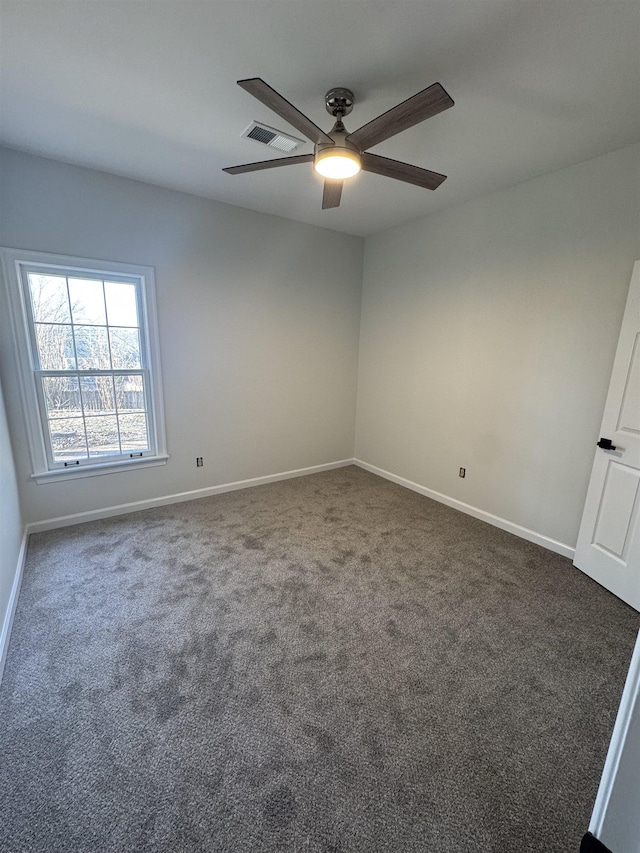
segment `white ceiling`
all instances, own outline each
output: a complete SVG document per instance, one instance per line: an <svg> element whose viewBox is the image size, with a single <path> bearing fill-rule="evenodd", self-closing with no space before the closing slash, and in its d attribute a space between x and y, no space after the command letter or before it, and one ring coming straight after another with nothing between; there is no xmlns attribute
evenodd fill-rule
<svg viewBox="0 0 640 853"><path fill-rule="evenodd" d="M590 158L640 140L640 3L636 0L346 0L207 0L46 0L0 2L0 142L13 147L353 234L370 234L445 207ZM448 180L433 192L365 172L345 185L340 209L321 211L322 184L308 164L235 176L221 172L222 167L282 156L240 135L252 119L300 135L235 84L238 79L260 76L325 130L333 124L324 107L324 92L335 86L350 87L357 102L345 124L351 131L437 80L457 102L453 108L376 146L374 152L449 175ZM309 142L295 153L311 153Z"/></svg>

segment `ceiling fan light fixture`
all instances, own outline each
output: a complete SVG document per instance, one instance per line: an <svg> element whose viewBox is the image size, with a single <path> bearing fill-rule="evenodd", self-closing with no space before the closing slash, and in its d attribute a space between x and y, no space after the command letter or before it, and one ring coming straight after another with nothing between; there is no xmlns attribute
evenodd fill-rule
<svg viewBox="0 0 640 853"><path fill-rule="evenodd" d="M319 151L315 156L314 167L315 171L324 178L339 180L343 180L355 176L361 169L361 158L357 151L347 148L336 146L331 146Z"/></svg>

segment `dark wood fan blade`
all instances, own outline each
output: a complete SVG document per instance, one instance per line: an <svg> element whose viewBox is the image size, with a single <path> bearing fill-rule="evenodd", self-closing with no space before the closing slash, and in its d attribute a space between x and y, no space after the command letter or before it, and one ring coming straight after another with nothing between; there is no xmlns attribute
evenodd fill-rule
<svg viewBox="0 0 640 853"><path fill-rule="evenodd" d="M314 154L307 154L256 162L232 167L227 167L222 170L231 175L274 168L282 166L299 164L302 163L312 162L314 158Z"/></svg>
<svg viewBox="0 0 640 853"><path fill-rule="evenodd" d="M325 179L324 184L322 205L322 209L337 208L340 204L342 190L344 181L342 180Z"/></svg>
<svg viewBox="0 0 640 853"><path fill-rule="evenodd" d="M428 189L434 190L445 180L447 176L412 165L369 153L363 153L361 159L361 166L363 170L399 180Z"/></svg>
<svg viewBox="0 0 640 853"><path fill-rule="evenodd" d="M346 138L362 151L371 147L392 136L453 106L454 102L439 82L434 84L369 122L351 134Z"/></svg>
<svg viewBox="0 0 640 853"><path fill-rule="evenodd" d="M252 78L244 80L237 81L238 85L265 105L298 130L314 143L320 142L334 144L334 141L308 118L276 91L260 78Z"/></svg>

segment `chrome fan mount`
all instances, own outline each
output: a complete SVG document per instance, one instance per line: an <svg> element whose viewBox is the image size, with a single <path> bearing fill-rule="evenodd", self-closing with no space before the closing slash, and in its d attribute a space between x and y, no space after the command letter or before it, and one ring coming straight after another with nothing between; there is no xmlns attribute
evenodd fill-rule
<svg viewBox="0 0 640 853"><path fill-rule="evenodd" d="M259 77L237 81L241 87L295 128L315 144L314 154L299 155L229 167L222 170L232 175L304 163L313 163L315 169L324 179L322 209L339 207L344 182L362 170L399 180L434 191L446 179L445 175L374 154L368 153L367 149L453 106L454 102L439 82L435 83L351 133L347 132L342 119L351 113L354 105L354 96L350 89L338 87L331 89L325 96L326 109L336 120L331 132L326 133Z"/></svg>

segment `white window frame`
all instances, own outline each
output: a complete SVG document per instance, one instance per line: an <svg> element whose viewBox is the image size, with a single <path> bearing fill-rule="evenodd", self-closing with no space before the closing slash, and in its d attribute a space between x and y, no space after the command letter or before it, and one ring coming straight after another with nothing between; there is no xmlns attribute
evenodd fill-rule
<svg viewBox="0 0 640 853"><path fill-rule="evenodd" d="M154 269L150 267L23 250L0 248L3 276L8 298L17 362L19 383L32 466L32 478L39 484L166 464L168 457L166 443L158 329L155 296ZM48 435L48 422L38 378L39 368L26 274L33 272L106 278L112 277L136 284L140 325L141 351L146 383L148 426L150 449L131 458L114 460L109 457L88 458L69 468L54 462Z"/></svg>

